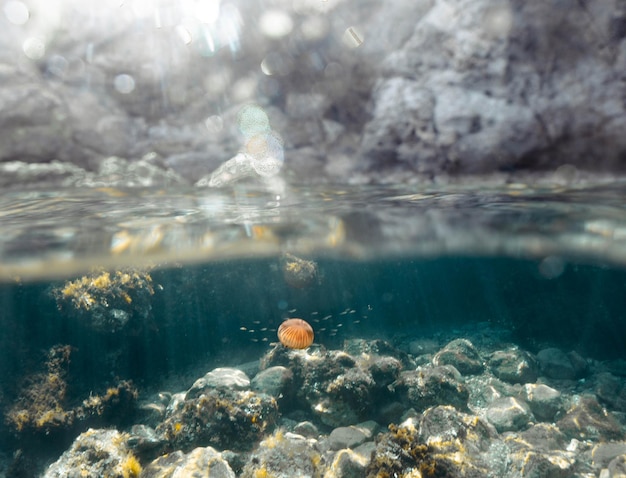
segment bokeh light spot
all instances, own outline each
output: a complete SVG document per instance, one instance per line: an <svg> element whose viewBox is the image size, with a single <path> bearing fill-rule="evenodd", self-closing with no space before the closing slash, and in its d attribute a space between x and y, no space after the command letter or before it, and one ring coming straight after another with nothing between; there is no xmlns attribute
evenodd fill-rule
<svg viewBox="0 0 626 478"><path fill-rule="evenodd" d="M264 35L273 38L281 38L289 34L293 28L293 21L287 13L281 10L270 10L261 15L259 22L259 28Z"/></svg>
<svg viewBox="0 0 626 478"><path fill-rule="evenodd" d="M54 75L60 78L65 77L69 64L67 60L63 56L59 55L53 55L49 58L47 67L49 72Z"/></svg>
<svg viewBox="0 0 626 478"><path fill-rule="evenodd" d="M247 138L252 138L261 133L266 133L270 131L270 125L269 118L263 109L256 105L247 105L238 113L238 126L243 135Z"/></svg>
<svg viewBox="0 0 626 478"><path fill-rule="evenodd" d="M30 13L28 8L25 4L20 1L14 0L9 0L4 6L3 10L6 17L10 23L20 26L26 24L30 17Z"/></svg>
<svg viewBox="0 0 626 478"><path fill-rule="evenodd" d="M190 32L185 26L181 25L177 25L175 28L175 31L178 36L183 42L183 43L188 45L192 43L193 38L191 33Z"/></svg>
<svg viewBox="0 0 626 478"><path fill-rule="evenodd" d="M124 94L128 94L132 92L135 88L135 82L134 78L130 75L126 74L120 74L115 77L114 82L114 86L116 90L120 93Z"/></svg>
<svg viewBox="0 0 626 478"><path fill-rule="evenodd" d="M542 276L548 279L553 279L561 276L564 271L565 267L565 263L563 259L559 257L553 256L548 256L541 261L539 265L539 271Z"/></svg>
<svg viewBox="0 0 626 478"><path fill-rule="evenodd" d="M220 0L200 0L195 3L194 16L201 22L209 24L213 24L219 19L220 13Z"/></svg>
<svg viewBox="0 0 626 478"><path fill-rule="evenodd" d="M218 115L212 115L205 120L205 125L208 131L214 133L220 132L223 128L223 119Z"/></svg>
<svg viewBox="0 0 626 478"><path fill-rule="evenodd" d="M300 32L305 39L312 41L320 40L326 37L330 28L327 18L320 15L316 16L311 16L305 19L300 26Z"/></svg>
<svg viewBox="0 0 626 478"><path fill-rule="evenodd" d="M261 63L261 69L264 74L268 76L284 76L290 73L293 67L293 61L286 55L276 52L269 52Z"/></svg>
<svg viewBox="0 0 626 478"><path fill-rule="evenodd" d="M23 43L22 48L24 53L29 59L34 60L39 60L44 57L46 49L45 43L42 38L36 37L31 37L26 39Z"/></svg>
<svg viewBox="0 0 626 478"><path fill-rule="evenodd" d="M509 35L513 24L513 15L511 11L511 7L508 5L499 5L491 8L486 12L483 23L485 31L496 37L500 37Z"/></svg>

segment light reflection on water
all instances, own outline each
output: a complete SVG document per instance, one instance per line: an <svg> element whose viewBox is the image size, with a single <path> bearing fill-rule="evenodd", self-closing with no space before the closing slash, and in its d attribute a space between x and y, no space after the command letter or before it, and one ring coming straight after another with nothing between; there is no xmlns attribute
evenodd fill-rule
<svg viewBox="0 0 626 478"><path fill-rule="evenodd" d="M229 258L271 256L285 253L359 260L395 257L422 257L450 255L481 255L537 258L543 260L541 271L549 276L557 274L564 261L592 261L621 266L626 264L626 210L623 205L625 184L567 189L560 187L534 189L512 185L493 188L466 187L442 188L407 186L365 186L333 188L327 186L287 187L278 194L243 183L228 189L124 190L109 188L61 191L33 191L8 194L0 198L0 279L5 280L68 276L96 266L110 267L147 264L161 266L181 262L191 263Z"/></svg>

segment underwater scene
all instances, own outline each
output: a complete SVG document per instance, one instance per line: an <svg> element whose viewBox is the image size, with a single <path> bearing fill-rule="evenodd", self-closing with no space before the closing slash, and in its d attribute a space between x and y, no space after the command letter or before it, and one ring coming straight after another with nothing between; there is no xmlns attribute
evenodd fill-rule
<svg viewBox="0 0 626 478"><path fill-rule="evenodd" d="M626 0L0 0L0 478L626 478Z"/></svg>
<svg viewBox="0 0 626 478"><path fill-rule="evenodd" d="M241 184L227 190L170 191L102 188L88 191L16 192L2 197L0 316L0 477L200 477L612 477L626 474L626 214L623 184L575 185L553 179L543 185L449 186L293 187L276 192Z"/></svg>

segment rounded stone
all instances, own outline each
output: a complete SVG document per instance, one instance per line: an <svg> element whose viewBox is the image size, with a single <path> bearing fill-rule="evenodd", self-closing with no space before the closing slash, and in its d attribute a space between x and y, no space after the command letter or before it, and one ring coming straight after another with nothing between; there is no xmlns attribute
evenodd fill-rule
<svg viewBox="0 0 626 478"><path fill-rule="evenodd" d="M479 374L485 369L481 358L473 344L469 340L463 339L456 339L447 344L444 348L435 354L433 361L433 365L452 365L463 375Z"/></svg>
<svg viewBox="0 0 626 478"><path fill-rule="evenodd" d="M517 431L521 429L531 421L533 417L529 406L524 402L512 397L507 397L496 400L492 403L487 410L486 415L487 419L494 425L497 431L501 433L507 431Z"/></svg>

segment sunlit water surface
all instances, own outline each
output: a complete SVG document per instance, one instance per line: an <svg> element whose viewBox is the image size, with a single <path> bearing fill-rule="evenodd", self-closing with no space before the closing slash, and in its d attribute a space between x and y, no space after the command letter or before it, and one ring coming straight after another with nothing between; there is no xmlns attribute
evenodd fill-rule
<svg viewBox="0 0 626 478"><path fill-rule="evenodd" d="M100 189L13 192L0 197L0 279L6 280L69 276L92 268L134 265L165 266L236 258L269 257L285 253L360 261L394 258L440 257L454 255L542 259L541 271L549 275L558 275L565 261L604 263L620 267L626 264L626 184L616 183L602 186L534 188L521 184L493 187L476 186L432 187L405 186L313 187L284 187L278 192L251 185L240 185L225 189L138 190Z"/></svg>

